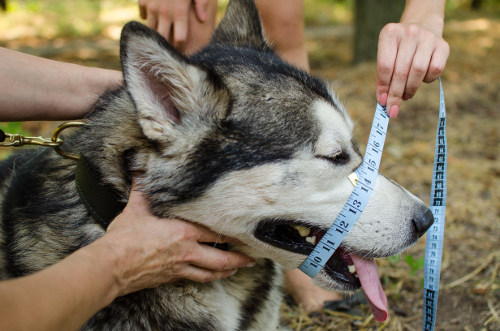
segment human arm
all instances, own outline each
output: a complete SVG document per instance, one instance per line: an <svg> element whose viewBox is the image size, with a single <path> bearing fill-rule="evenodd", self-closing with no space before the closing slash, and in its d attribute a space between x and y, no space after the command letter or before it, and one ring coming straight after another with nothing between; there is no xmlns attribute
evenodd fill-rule
<svg viewBox="0 0 500 331"><path fill-rule="evenodd" d="M444 69L449 53L449 45L442 37L444 22L444 16L445 0L407 0L405 8L400 23L387 24L382 30L379 37L377 63L376 97L381 104L387 106L388 114L395 119L399 111L402 101L413 97L422 82L429 83L438 78Z"/></svg>
<svg viewBox="0 0 500 331"><path fill-rule="evenodd" d="M122 81L122 74L118 71L87 67L83 66L46 59L3 48L0 48L0 112L2 121L47 120L65 120L81 118L88 113L100 94L110 88L120 85Z"/></svg>
<svg viewBox="0 0 500 331"><path fill-rule="evenodd" d="M223 278L233 274L238 267L252 266L253 260L239 253L222 251L201 243L203 242L223 242L228 240L198 225L179 220L159 219L151 215L147 210L147 203L142 194L134 189L125 210L110 225L105 235L91 244L78 250L66 258L50 267L32 275L0 282L0 330L74 330L79 328L99 310L111 303L115 298L145 288L152 288L164 283L170 283L182 278L204 282Z"/></svg>
<svg viewBox="0 0 500 331"><path fill-rule="evenodd" d="M194 52L207 44L215 28L215 22L217 6L217 0L139 0L140 16L146 20L146 25L151 28L156 30L177 48L186 54L190 54Z"/></svg>

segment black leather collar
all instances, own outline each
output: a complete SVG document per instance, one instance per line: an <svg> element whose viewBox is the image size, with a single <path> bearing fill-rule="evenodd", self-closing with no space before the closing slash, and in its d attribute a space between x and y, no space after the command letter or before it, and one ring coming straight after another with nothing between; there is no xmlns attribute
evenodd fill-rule
<svg viewBox="0 0 500 331"><path fill-rule="evenodd" d="M112 186L102 183L99 175L82 155L80 155L78 160L75 179L77 189L81 199L88 211L105 230L116 216L122 212L127 204L120 202L120 195ZM216 243L206 243L212 247L227 251L230 249L227 243L220 244Z"/></svg>
<svg viewBox="0 0 500 331"><path fill-rule="evenodd" d="M84 156L80 155L77 165L75 180L77 189L81 199L90 214L106 229L115 217L122 212L126 204L120 201L120 196L112 186L105 184L100 181L100 177L96 170L92 168Z"/></svg>

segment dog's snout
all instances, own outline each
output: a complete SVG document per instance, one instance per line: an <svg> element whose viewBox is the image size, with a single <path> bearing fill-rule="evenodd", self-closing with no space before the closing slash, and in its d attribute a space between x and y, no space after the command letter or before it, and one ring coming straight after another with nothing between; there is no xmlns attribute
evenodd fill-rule
<svg viewBox="0 0 500 331"><path fill-rule="evenodd" d="M416 230L418 237L420 237L425 234L425 233L430 227L434 222L434 218L432 212L427 208L424 209L426 210L422 212L416 217L412 220Z"/></svg>

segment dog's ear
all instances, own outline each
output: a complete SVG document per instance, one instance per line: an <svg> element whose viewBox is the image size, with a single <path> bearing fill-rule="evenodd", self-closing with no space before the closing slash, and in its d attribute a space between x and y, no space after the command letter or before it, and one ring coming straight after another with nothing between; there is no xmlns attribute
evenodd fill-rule
<svg viewBox="0 0 500 331"><path fill-rule="evenodd" d="M125 86L133 101L137 111L138 121L147 137L156 140L165 140L175 135L175 130L180 130L188 125L195 125L202 120L212 117L223 116L221 102L224 98L224 91L216 87L216 80L211 73L204 69L192 64L160 35L155 31L137 22L130 22L123 27L120 43L120 54Z"/></svg>
<svg viewBox="0 0 500 331"><path fill-rule="evenodd" d="M261 21L258 11L253 0L230 0L224 16L217 28L211 40L211 44L229 44L237 46L252 47L263 50L268 50L269 46L265 38Z"/></svg>

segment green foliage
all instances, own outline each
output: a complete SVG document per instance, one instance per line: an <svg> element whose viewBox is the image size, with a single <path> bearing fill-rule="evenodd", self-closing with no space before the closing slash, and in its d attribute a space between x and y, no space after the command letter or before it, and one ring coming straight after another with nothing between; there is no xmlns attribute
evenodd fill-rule
<svg viewBox="0 0 500 331"><path fill-rule="evenodd" d="M26 3L25 7L27 11L35 13L39 13L41 11L42 5L43 4L38 1L31 1Z"/></svg>
<svg viewBox="0 0 500 331"><path fill-rule="evenodd" d="M417 259L416 259L411 255L406 255L404 258L405 262L410 266L411 270L410 274L411 276L415 276L416 271L417 271L424 268L425 262L425 257L423 256Z"/></svg>
<svg viewBox="0 0 500 331"><path fill-rule="evenodd" d="M109 17L104 17L107 11L133 7L138 16L139 11L137 1L131 0L114 0L110 1L86 0L74 0L70 1L50 0L41 1L39 0L7 0L8 9L4 16L0 22L0 38L2 35L2 29L18 27L23 25L22 22L33 22L30 24L37 25L33 36L44 38L67 37L96 36L102 34L103 30L109 23Z"/></svg>
<svg viewBox="0 0 500 331"><path fill-rule="evenodd" d="M403 260L410 266L411 270L410 274L412 277L415 276L416 272L419 270L423 269L425 264L425 257L423 256L417 259L416 259L411 255L404 255ZM401 255L396 255L386 258L386 259L389 263L394 264L398 263L401 259Z"/></svg>
<svg viewBox="0 0 500 331"><path fill-rule="evenodd" d="M1 122L0 125L0 129L4 131L5 133L18 134L25 135L29 135L29 132L22 128L22 122Z"/></svg>
<svg viewBox="0 0 500 331"><path fill-rule="evenodd" d="M393 264L398 263L396 262L400 261L400 255L393 255L395 256L391 256L386 258L388 262L392 263Z"/></svg>
<svg viewBox="0 0 500 331"><path fill-rule="evenodd" d="M0 122L0 129L6 133L16 134L20 134L24 136L28 136L31 134L27 130L23 128L23 123L21 122ZM9 147L0 147L0 160L6 159L8 157L12 154L15 148Z"/></svg>
<svg viewBox="0 0 500 331"><path fill-rule="evenodd" d="M304 13L305 21L307 25L318 25L341 24L351 23L353 20L353 16L354 0L305 0Z"/></svg>

